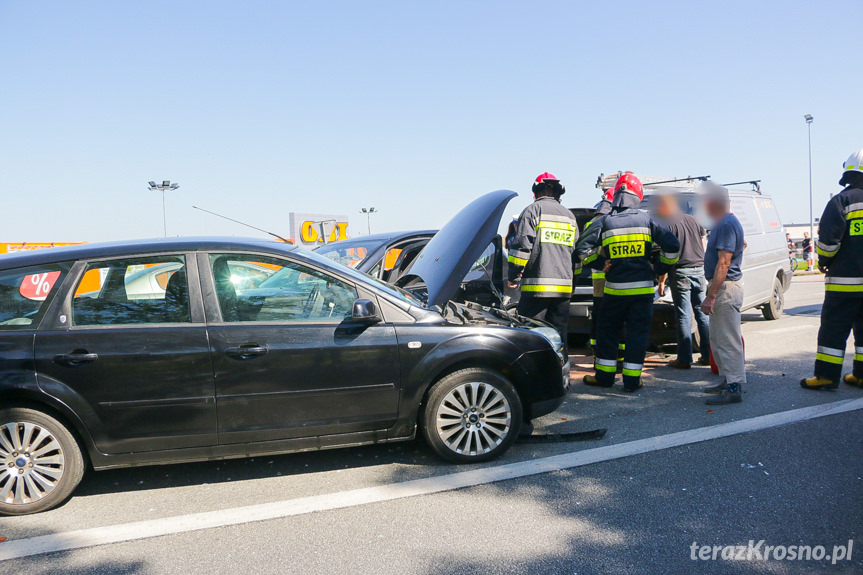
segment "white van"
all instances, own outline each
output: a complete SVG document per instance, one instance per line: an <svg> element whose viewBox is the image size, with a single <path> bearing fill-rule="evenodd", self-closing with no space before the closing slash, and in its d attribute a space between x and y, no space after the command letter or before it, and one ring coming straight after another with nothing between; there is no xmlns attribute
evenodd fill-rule
<svg viewBox="0 0 863 575"><path fill-rule="evenodd" d="M790 286L793 271L787 248L784 231L778 211L771 197L761 193L757 182L751 182L755 190L729 189L731 208L740 221L744 231L747 246L743 253L744 309L759 308L767 320L778 319L782 314L785 293ZM666 193L670 191L678 195L681 208L687 213L695 215L696 203L695 186L650 188L646 183L645 196L642 208L652 212L654 205L653 196L661 190ZM655 317L651 341L660 344L669 340L674 341L674 320L672 305L663 306L660 299L655 310ZM665 299L671 302L668 294Z"/></svg>

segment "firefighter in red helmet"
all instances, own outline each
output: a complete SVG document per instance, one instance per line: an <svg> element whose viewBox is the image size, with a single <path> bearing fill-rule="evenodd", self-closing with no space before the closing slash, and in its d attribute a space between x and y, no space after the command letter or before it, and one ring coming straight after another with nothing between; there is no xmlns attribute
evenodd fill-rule
<svg viewBox="0 0 863 575"><path fill-rule="evenodd" d="M560 198L566 191L558 178L547 171L537 177L532 187L535 201L523 210L518 219L516 233L508 253L510 287L514 288L520 285L521 295L517 310L519 314L546 321L558 331L565 348L574 270L573 249L578 236L577 221L571 212L560 203Z"/></svg>

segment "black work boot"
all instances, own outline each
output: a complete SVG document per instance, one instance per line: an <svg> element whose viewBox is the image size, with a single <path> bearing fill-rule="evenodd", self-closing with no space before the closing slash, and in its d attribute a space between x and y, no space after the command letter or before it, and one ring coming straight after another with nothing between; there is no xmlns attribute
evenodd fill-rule
<svg viewBox="0 0 863 575"><path fill-rule="evenodd" d="M725 390L727 386L727 382L723 381L724 382L711 386L707 387L703 389L703 393L710 394L721 394Z"/></svg>
<svg viewBox="0 0 863 575"><path fill-rule="evenodd" d="M736 383L729 383L718 397L709 398L706 402L707 405L722 405L742 402L742 396L740 384Z"/></svg>
<svg viewBox="0 0 863 575"><path fill-rule="evenodd" d="M642 388L643 384L641 378L639 378L636 384L625 383L623 389L624 392L631 393L635 392Z"/></svg>
<svg viewBox="0 0 863 575"><path fill-rule="evenodd" d="M596 387L613 387L614 384L613 379L611 383L604 383L599 381L595 375L584 375L583 382L586 385Z"/></svg>

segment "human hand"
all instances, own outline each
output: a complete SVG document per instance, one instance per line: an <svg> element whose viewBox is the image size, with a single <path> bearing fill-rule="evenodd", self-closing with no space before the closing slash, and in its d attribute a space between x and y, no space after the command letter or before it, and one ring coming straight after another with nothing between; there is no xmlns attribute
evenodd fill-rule
<svg viewBox="0 0 863 575"><path fill-rule="evenodd" d="M712 315L714 309L715 297L711 296L707 296L700 306L702 311L707 315Z"/></svg>
<svg viewBox="0 0 863 575"><path fill-rule="evenodd" d="M513 281L509 281L507 284L509 288L514 289L518 288L518 282Z"/></svg>
<svg viewBox="0 0 863 575"><path fill-rule="evenodd" d="M665 292L666 286L664 282L660 282L658 286L658 293L660 297L664 296Z"/></svg>
<svg viewBox="0 0 863 575"><path fill-rule="evenodd" d="M603 267L603 273L607 273L611 268L612 264L612 261L609 259L608 261L607 259Z"/></svg>

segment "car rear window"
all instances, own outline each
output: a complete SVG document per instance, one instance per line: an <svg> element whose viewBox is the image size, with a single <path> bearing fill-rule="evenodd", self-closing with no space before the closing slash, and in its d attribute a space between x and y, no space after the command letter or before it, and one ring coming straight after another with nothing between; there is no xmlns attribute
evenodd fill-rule
<svg viewBox="0 0 863 575"><path fill-rule="evenodd" d="M75 290L72 302L72 325L79 326L178 323L190 323L189 294L184 255L162 255L158 256L120 259L89 263Z"/></svg>
<svg viewBox="0 0 863 575"><path fill-rule="evenodd" d="M67 264L50 264L52 265L36 266L0 271L0 331L26 330L35 328L40 321L69 268Z"/></svg>

